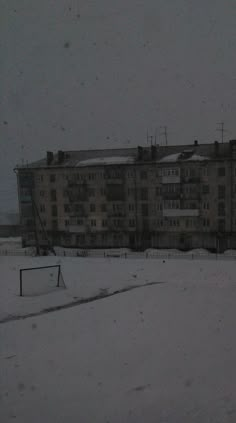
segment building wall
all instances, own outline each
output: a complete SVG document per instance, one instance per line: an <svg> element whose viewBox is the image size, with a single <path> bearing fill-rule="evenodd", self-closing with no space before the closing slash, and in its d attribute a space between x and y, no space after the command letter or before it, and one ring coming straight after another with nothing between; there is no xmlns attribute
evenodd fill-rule
<svg viewBox="0 0 236 423"><path fill-rule="evenodd" d="M25 244L33 245L37 236L41 245L47 245L47 238L55 245L90 248L92 247L175 248L189 249L194 248L206 248L222 250L236 246L236 160L232 157L216 156L207 160L178 160L171 162L138 159L133 164L113 165L100 165L77 167L69 167L63 166L26 169L19 169L18 175L20 210ZM208 150L204 148L204 155Z"/></svg>

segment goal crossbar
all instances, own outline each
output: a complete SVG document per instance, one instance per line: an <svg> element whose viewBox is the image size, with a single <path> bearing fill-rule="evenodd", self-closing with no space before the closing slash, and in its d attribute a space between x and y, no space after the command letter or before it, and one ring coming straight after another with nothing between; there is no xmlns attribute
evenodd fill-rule
<svg viewBox="0 0 236 423"><path fill-rule="evenodd" d="M41 266L37 267L25 268L20 269L20 296L23 296L23 283L22 276L23 272L29 271L32 270L48 269L51 268L58 268L57 285L55 286L59 287L61 272L61 265L59 264L57 265Z"/></svg>

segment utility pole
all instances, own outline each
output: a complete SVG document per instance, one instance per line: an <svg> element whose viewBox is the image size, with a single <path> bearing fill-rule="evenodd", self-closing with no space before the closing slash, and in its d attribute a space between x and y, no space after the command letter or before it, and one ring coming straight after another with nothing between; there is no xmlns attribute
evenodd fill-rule
<svg viewBox="0 0 236 423"><path fill-rule="evenodd" d="M162 129L163 127L163 133L162 131L160 135L164 135L165 139L165 144L167 147L168 143L168 137L167 130L167 126L161 126L160 128Z"/></svg>
<svg viewBox="0 0 236 423"><path fill-rule="evenodd" d="M221 122L216 124L220 127L216 129L218 130L217 131L221 132L221 141L223 144L224 140L224 134L226 131L224 128L224 122Z"/></svg>

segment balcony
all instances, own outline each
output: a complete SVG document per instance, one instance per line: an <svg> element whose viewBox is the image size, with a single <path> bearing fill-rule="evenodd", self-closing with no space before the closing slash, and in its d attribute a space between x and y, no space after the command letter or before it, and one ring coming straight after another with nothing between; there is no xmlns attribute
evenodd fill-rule
<svg viewBox="0 0 236 423"><path fill-rule="evenodd" d="M180 183L180 176L172 175L168 175L170 176L162 176L162 184L176 184Z"/></svg>
<svg viewBox="0 0 236 423"><path fill-rule="evenodd" d="M68 232L75 233L84 233L86 232L86 228L85 225L69 225L67 228Z"/></svg>
<svg viewBox="0 0 236 423"><path fill-rule="evenodd" d="M199 209L163 209L163 216L166 217L198 217L199 215Z"/></svg>

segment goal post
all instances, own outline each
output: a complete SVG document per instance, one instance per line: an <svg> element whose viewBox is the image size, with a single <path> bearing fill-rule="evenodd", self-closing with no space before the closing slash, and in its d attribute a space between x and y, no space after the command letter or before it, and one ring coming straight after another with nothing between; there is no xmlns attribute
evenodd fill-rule
<svg viewBox="0 0 236 423"><path fill-rule="evenodd" d="M43 294L48 293L58 288L66 288L63 278L60 264L56 265L44 266L25 268L20 269L20 296L31 296Z"/></svg>

